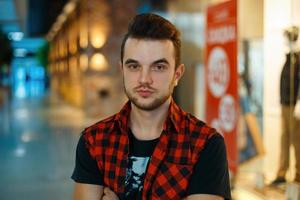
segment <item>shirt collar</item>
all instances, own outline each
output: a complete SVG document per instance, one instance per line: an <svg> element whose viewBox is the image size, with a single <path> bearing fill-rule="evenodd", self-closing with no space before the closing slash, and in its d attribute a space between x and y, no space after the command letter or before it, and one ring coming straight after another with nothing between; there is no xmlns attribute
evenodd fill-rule
<svg viewBox="0 0 300 200"><path fill-rule="evenodd" d="M172 124L178 133L179 132L182 126L181 126L184 121L185 116L186 114L175 102L172 97L171 102L169 108L167 119L165 125L166 126L170 125L169 129L170 128ZM168 120L170 120L171 124L167 124Z"/></svg>
<svg viewBox="0 0 300 200"><path fill-rule="evenodd" d="M177 132L179 132L181 128L181 124L183 123L184 117L186 114L175 102L172 97L168 112L167 118L164 125L164 130L168 130L173 126ZM129 120L131 108L131 103L132 102L128 101L127 102L120 111L120 112L116 114L115 120L115 124L117 124L122 131L127 133L129 124Z"/></svg>
<svg viewBox="0 0 300 200"><path fill-rule="evenodd" d="M120 112L116 114L115 120L115 124L117 124L121 130L122 133L127 132L129 127L128 126L130 114L131 108L131 103L132 102L128 101L127 102L120 111Z"/></svg>

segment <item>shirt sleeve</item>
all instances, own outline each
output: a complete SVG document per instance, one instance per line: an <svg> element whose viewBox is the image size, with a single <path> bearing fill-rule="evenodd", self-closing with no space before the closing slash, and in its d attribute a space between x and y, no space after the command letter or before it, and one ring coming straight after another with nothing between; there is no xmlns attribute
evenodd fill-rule
<svg viewBox="0 0 300 200"><path fill-rule="evenodd" d="M189 187L188 188L188 195L197 194L209 194L221 196L227 200L231 199L231 196L229 178L228 165L226 153L226 149L224 139L221 135L217 134L208 140L206 145L200 154L199 159L194 168L193 174L191 178Z"/></svg>
<svg viewBox="0 0 300 200"><path fill-rule="evenodd" d="M96 160L92 158L85 144L85 140L82 134L77 145L76 154L75 167L73 173L71 177L75 182L80 183L92 184L99 185L103 185L103 175L99 169L97 165L97 164Z"/></svg>

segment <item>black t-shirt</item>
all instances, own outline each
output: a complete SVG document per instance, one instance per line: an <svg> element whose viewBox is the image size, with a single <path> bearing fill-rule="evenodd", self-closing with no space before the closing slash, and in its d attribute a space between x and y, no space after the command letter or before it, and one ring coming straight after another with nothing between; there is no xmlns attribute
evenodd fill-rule
<svg viewBox="0 0 300 200"><path fill-rule="evenodd" d="M190 181L187 193L190 195L195 194L209 194L221 196L227 199L231 199L231 195L230 188L228 168L226 156L226 152L224 140L222 136L218 134L216 134L209 140L200 155L199 159L194 168L193 174ZM140 199L141 192L143 184L143 181L149 160L159 139L149 140L139 140L134 137L130 130L129 137L130 148L129 159L129 164L126 175L125 183L126 199ZM95 160L90 155L85 145L84 139L81 135L77 147L75 168L71 178L76 182L90 184L103 185L103 176L99 169Z"/></svg>
<svg viewBox="0 0 300 200"><path fill-rule="evenodd" d="M129 133L129 142L130 146L129 149L130 149L128 161L129 164L126 172L125 185L125 195L126 199L130 200L137 199L141 199L141 193L143 185L143 181L145 176L146 168L147 170L148 163L156 145L159 140L159 138L152 140L139 140L135 138L135 137L130 130Z"/></svg>

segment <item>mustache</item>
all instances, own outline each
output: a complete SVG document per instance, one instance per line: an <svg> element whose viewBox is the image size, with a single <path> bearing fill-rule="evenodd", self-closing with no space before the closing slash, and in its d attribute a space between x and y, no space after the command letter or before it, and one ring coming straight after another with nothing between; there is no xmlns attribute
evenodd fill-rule
<svg viewBox="0 0 300 200"><path fill-rule="evenodd" d="M135 87L134 86L134 90L147 89L153 91L155 91L155 88L152 87L148 84L141 84L139 85Z"/></svg>

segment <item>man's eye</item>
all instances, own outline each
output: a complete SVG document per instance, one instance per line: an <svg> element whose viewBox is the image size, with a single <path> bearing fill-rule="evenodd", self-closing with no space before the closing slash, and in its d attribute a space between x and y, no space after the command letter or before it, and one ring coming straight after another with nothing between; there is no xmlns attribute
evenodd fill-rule
<svg viewBox="0 0 300 200"><path fill-rule="evenodd" d="M156 71L164 71L166 68L166 66L162 65L155 65L154 67L153 65L153 70Z"/></svg>
<svg viewBox="0 0 300 200"><path fill-rule="evenodd" d="M139 69L139 65L135 64L129 64L131 65L127 65L127 68L131 70L135 70Z"/></svg>

